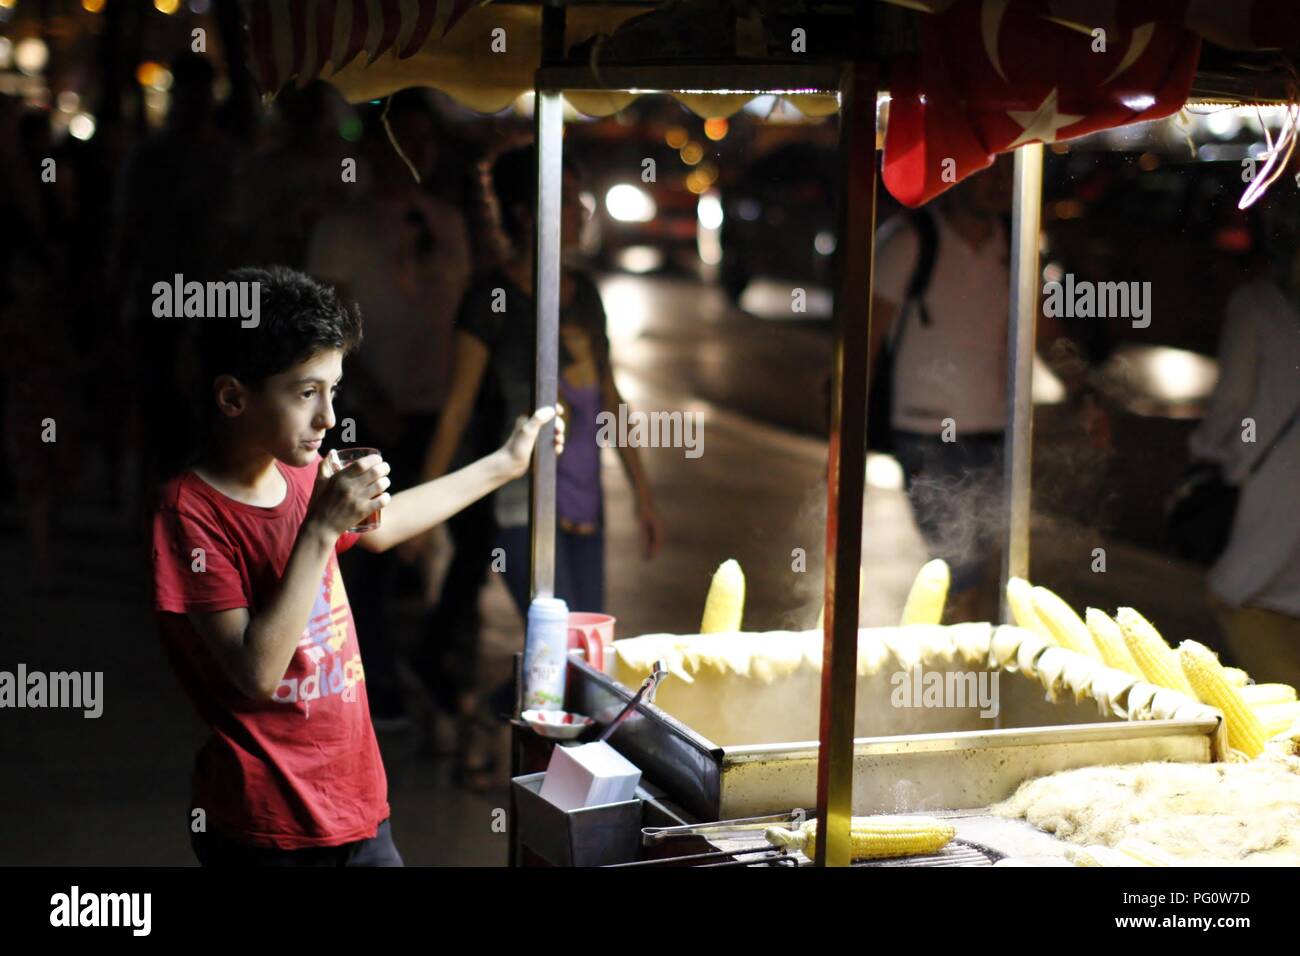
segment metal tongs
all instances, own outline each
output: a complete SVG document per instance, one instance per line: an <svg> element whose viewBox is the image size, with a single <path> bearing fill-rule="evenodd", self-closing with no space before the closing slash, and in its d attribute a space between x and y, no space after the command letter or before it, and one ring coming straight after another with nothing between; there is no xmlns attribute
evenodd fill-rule
<svg viewBox="0 0 1300 956"><path fill-rule="evenodd" d="M690 836L710 837L730 833L758 830L763 831L770 827L783 825L791 829L798 829L808 817L804 809L796 809L785 813L691 825L668 827L650 827L642 828L642 845L653 846L669 839Z"/></svg>
<svg viewBox="0 0 1300 956"><path fill-rule="evenodd" d="M637 692L630 701L610 723L598 739L598 742L604 742L611 736L620 723L626 719L641 701L643 697L647 703L653 703L660 682L668 675L667 664L662 660L656 660L652 674L643 681Z"/></svg>

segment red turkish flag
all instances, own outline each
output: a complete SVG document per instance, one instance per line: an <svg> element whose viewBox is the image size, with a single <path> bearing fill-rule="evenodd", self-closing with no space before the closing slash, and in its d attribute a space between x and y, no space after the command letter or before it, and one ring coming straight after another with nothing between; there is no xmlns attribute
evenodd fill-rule
<svg viewBox="0 0 1300 956"><path fill-rule="evenodd" d="M1044 19L1042 6L1029 0L960 0L944 12L922 17L920 56L896 61L890 79L891 99L884 151L884 181L891 194L906 206L918 206L993 162L994 155L1028 142L1055 142L1130 123L1161 118L1177 111L1185 102L1195 71L1201 41L1183 27L1187 0L1129 0L1116 8L1117 23L1105 33L1105 52L1094 51L1095 37Z"/></svg>

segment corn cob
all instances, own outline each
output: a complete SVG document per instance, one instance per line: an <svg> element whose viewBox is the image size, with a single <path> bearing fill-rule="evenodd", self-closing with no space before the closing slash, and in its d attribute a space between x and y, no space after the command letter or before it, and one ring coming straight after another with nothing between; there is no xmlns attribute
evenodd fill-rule
<svg viewBox="0 0 1300 956"><path fill-rule="evenodd" d="M1293 701L1257 706L1250 705L1263 728L1265 738L1271 738L1289 730L1300 717L1300 703Z"/></svg>
<svg viewBox="0 0 1300 956"><path fill-rule="evenodd" d="M1238 692L1247 704L1257 708L1265 705L1290 703L1297 700L1296 689L1290 685L1277 683L1254 684L1237 687Z"/></svg>
<svg viewBox="0 0 1300 956"><path fill-rule="evenodd" d="M1239 668L1233 667L1228 667L1223 669L1225 678L1233 687L1240 687L1249 685L1252 681L1247 672Z"/></svg>
<svg viewBox="0 0 1300 956"><path fill-rule="evenodd" d="M1051 631L1043 621L1034 606L1032 587L1029 582L1021 578L1013 577L1008 579L1006 590L1007 601L1015 624L1031 631L1054 645L1057 641Z"/></svg>
<svg viewBox="0 0 1300 956"><path fill-rule="evenodd" d="M1124 671L1138 677L1144 677L1143 673L1126 644L1121 629L1109 615L1097 608L1086 608L1085 617L1086 623L1104 662L1110 667Z"/></svg>
<svg viewBox="0 0 1300 956"><path fill-rule="evenodd" d="M900 621L900 625L919 624L941 625L950 579L950 571L946 562L941 559L934 559L923 565L917 574L907 598Z"/></svg>
<svg viewBox="0 0 1300 956"><path fill-rule="evenodd" d="M905 816L872 816L850 818L851 859L873 859L933 853L943 848L955 835L955 828L934 818ZM774 826L767 829L765 835L770 843L788 849L798 849L811 858L815 853L816 820L809 820L797 831Z"/></svg>
<svg viewBox="0 0 1300 956"><path fill-rule="evenodd" d="M1229 746L1253 759L1264 750L1265 732L1259 717L1243 702L1237 689L1228 684L1223 675L1223 669L1213 652L1198 642L1188 640L1181 643L1178 652L1178 662L1200 701L1223 712L1227 728Z"/></svg>
<svg viewBox="0 0 1300 956"><path fill-rule="evenodd" d="M1116 618L1124 637L1127 647L1140 668L1145 679L1152 684L1181 692L1189 696L1196 696L1179 663L1178 656L1157 631L1142 615L1132 608L1122 607L1117 610Z"/></svg>
<svg viewBox="0 0 1300 956"><path fill-rule="evenodd" d="M745 579L739 564L733 559L729 559L720 565L713 577L706 601L700 630L701 634L739 631L741 628L745 595Z"/></svg>
<svg viewBox="0 0 1300 956"><path fill-rule="evenodd" d="M1102 659L1088 628L1069 604L1048 588L1036 585L1032 590L1032 599L1036 612L1052 634L1057 644L1064 648L1098 660Z"/></svg>

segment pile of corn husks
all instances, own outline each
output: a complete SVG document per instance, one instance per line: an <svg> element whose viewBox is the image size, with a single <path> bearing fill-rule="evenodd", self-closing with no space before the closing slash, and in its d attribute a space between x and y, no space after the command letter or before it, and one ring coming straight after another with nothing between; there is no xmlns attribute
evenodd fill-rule
<svg viewBox="0 0 1300 956"><path fill-rule="evenodd" d="M1163 851L1186 865L1300 866L1300 758L1273 751L1247 763L1151 763L1083 768L1061 772L1023 783L1012 797L991 809L999 815L1021 819L1070 843L1111 847L1136 841Z"/></svg>

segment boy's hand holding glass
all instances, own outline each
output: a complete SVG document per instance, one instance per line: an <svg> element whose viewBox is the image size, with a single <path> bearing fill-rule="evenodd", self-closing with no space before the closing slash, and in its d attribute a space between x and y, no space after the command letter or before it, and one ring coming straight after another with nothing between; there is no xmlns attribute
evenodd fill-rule
<svg viewBox="0 0 1300 956"><path fill-rule="evenodd" d="M336 536L348 531L362 532L379 527L381 510L392 500L387 490L391 483L388 477L390 467L375 448L353 448L332 451L320 463L316 485L307 516Z"/></svg>

